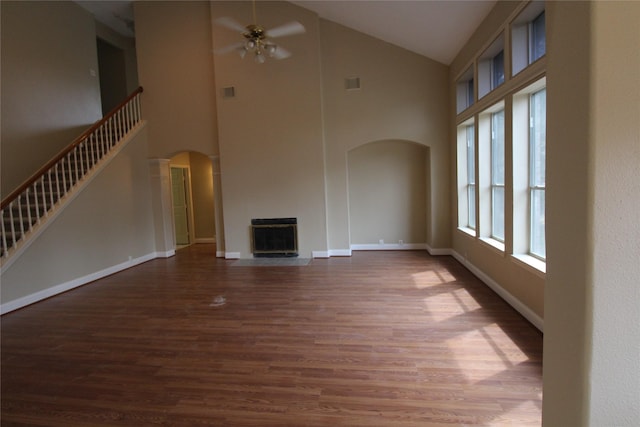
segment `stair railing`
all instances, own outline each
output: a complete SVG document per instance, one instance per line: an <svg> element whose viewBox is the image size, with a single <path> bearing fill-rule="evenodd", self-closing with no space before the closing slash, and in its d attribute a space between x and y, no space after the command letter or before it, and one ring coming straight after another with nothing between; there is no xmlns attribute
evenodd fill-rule
<svg viewBox="0 0 640 427"><path fill-rule="evenodd" d="M5 258L25 240L27 236L51 211L74 186L79 182L134 128L141 122L140 96L143 90L140 86L119 105L83 133L57 155L49 161L14 191L0 202L1 222L0 258Z"/></svg>

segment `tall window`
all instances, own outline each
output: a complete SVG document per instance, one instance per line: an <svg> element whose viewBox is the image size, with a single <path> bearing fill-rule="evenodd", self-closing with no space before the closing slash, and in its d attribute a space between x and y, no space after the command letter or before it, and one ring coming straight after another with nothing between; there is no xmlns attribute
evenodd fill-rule
<svg viewBox="0 0 640 427"><path fill-rule="evenodd" d="M501 242L504 242L505 214L505 139L504 116L504 110L499 111L491 114L491 237Z"/></svg>
<svg viewBox="0 0 640 427"><path fill-rule="evenodd" d="M529 50L530 64L545 55L546 51L546 37L545 30L546 26L545 21L545 13L543 10L537 17L532 20L529 26L530 35L529 40Z"/></svg>
<svg viewBox="0 0 640 427"><path fill-rule="evenodd" d="M494 89L503 83L505 78L504 71L504 50L501 50L497 55L492 58L491 63L491 73L492 81L491 88Z"/></svg>
<svg viewBox="0 0 640 427"><path fill-rule="evenodd" d="M457 113L460 113L474 104L474 69L471 65L458 79L456 85L456 93Z"/></svg>
<svg viewBox="0 0 640 427"><path fill-rule="evenodd" d="M472 124L466 127L466 136L467 154L466 158L467 168L467 184L468 218L468 227L472 229L476 229L476 190L475 167L475 136L474 138L475 128Z"/></svg>
<svg viewBox="0 0 640 427"><path fill-rule="evenodd" d="M530 130L529 141L530 145L529 162L529 195L530 217L530 229L529 250L531 254L542 259L546 259L545 224L545 170L546 148L546 88L534 93L530 97Z"/></svg>
<svg viewBox="0 0 640 427"><path fill-rule="evenodd" d="M512 75L514 76L527 67L535 62L546 54L546 27L544 6L546 2L538 0L533 0L529 4L519 15L512 24L511 29L511 47Z"/></svg>

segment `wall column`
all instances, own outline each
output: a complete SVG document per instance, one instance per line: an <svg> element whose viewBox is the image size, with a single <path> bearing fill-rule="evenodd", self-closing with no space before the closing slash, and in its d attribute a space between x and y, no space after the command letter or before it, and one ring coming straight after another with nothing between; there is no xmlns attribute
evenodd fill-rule
<svg viewBox="0 0 640 427"><path fill-rule="evenodd" d="M216 155L209 157L212 163L212 170L214 201L214 216L216 235L216 257L225 257L225 252L224 225L222 201L222 189L220 163L220 157Z"/></svg>
<svg viewBox="0 0 640 427"><path fill-rule="evenodd" d="M547 2L547 207L547 266L544 313L544 393L543 426L592 427L608 426L625 427L636 426L640 417L640 407L637 403L640 392L640 290L638 286L640 242L638 215L640 208L640 188L637 169L640 159L640 53L637 48L640 43L640 2Z"/></svg>
<svg viewBox="0 0 640 427"><path fill-rule="evenodd" d="M170 164L170 159L150 159L149 163L154 221L154 229L156 245L156 251L159 257L170 257L175 255L175 237L173 213L171 189Z"/></svg>

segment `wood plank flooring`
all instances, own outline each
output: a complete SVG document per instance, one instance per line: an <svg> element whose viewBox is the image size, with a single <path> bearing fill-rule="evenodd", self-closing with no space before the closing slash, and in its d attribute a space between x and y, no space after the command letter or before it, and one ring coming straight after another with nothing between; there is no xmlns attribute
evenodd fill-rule
<svg viewBox="0 0 640 427"><path fill-rule="evenodd" d="M231 260L215 259L215 246L204 244L181 249L174 258L155 260L7 315L1 318L1 426L205 426L540 426L542 394L542 335L451 257L431 257L425 252L356 252L349 258L314 259L307 267L234 267ZM228 302L220 307L211 306L217 295L224 295Z"/></svg>

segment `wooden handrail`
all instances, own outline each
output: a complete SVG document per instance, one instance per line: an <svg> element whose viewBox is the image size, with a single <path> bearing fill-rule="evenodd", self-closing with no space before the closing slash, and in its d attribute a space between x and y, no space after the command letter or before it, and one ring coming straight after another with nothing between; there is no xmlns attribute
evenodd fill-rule
<svg viewBox="0 0 640 427"><path fill-rule="evenodd" d="M30 186L35 182L47 171L66 156L70 152L104 124L122 108L129 102L139 94L143 92L143 87L138 87L135 91L116 107L112 110L100 120L95 123L79 136L68 146L61 151L43 166L40 168L29 178L0 202L0 209L4 209L8 205Z"/></svg>

